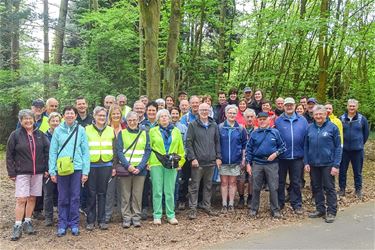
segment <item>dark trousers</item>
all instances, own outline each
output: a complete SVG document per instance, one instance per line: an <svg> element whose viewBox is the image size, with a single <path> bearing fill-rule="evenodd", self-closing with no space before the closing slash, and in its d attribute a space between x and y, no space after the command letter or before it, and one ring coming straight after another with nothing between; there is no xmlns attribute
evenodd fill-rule
<svg viewBox="0 0 375 250"><path fill-rule="evenodd" d="M331 167L317 167L311 166L310 171L313 182L313 192L315 199L316 210L320 212L336 215L337 211L337 199L335 187L335 183L334 176L331 175Z"/></svg>
<svg viewBox="0 0 375 250"><path fill-rule="evenodd" d="M287 160L281 159L283 160L279 160L279 173L278 171L279 176L278 197L279 204L280 208L285 206L285 187L287 174L289 174L289 178L290 182L289 186L288 191L290 195L290 202L293 209L301 208L302 204L301 185L300 180L301 182L300 176L303 169L303 159L297 159Z"/></svg>
<svg viewBox="0 0 375 250"><path fill-rule="evenodd" d="M86 211L87 206L88 190L87 183L84 183L86 184L82 187L81 185L80 192L80 208Z"/></svg>
<svg viewBox="0 0 375 250"><path fill-rule="evenodd" d="M207 166L203 167L197 167L191 168L191 181L189 185L189 207L192 209L196 209L198 205L199 185L200 187L201 180L203 180L203 195L202 202L203 208L207 209L211 209L212 184L212 180L214 171L214 166Z"/></svg>
<svg viewBox="0 0 375 250"><path fill-rule="evenodd" d="M179 190L179 202L185 202L189 199L187 198L188 192L189 180L191 177L191 163L190 161L186 161L181 170L181 184Z"/></svg>
<svg viewBox="0 0 375 250"><path fill-rule="evenodd" d="M145 179L143 191L142 196L142 209L150 207L151 189L150 172L151 171L147 171L146 179Z"/></svg>
<svg viewBox="0 0 375 250"><path fill-rule="evenodd" d="M75 227L79 227L79 214L80 198L81 176L81 170L76 170L72 175L64 176L57 176L57 182L59 195L58 200L58 227L66 229L69 227L71 228Z"/></svg>
<svg viewBox="0 0 375 250"><path fill-rule="evenodd" d="M87 211L87 224L94 224L97 220L99 224L105 222L105 217L106 195L108 183L111 176L112 171L112 167L91 167L88 180L88 188Z"/></svg>
<svg viewBox="0 0 375 250"><path fill-rule="evenodd" d="M262 189L264 181L264 177L265 177L269 187L269 197L271 209L271 212L274 213L279 211L278 198L278 185L279 181L278 172L278 163L262 164L253 163L252 167L253 183L253 194L250 206L251 210L258 211L260 202L260 193Z"/></svg>
<svg viewBox="0 0 375 250"><path fill-rule="evenodd" d="M357 190L361 190L362 188L362 172L364 157L364 151L362 150L355 150L351 151L343 150L342 159L340 166L339 177L339 185L340 189L345 189L346 187L347 172L350 162L352 165L352 167L354 175L355 189Z"/></svg>
<svg viewBox="0 0 375 250"><path fill-rule="evenodd" d="M46 179L45 179L43 184L44 200L44 214L46 219L53 219L53 208L55 204L55 201L57 198L58 197L57 184L52 182L50 179ZM47 184L46 182L48 180Z"/></svg>

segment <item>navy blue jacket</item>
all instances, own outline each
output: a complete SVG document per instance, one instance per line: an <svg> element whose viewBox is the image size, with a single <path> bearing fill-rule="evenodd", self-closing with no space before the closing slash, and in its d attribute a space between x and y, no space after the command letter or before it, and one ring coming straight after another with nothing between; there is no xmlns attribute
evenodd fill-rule
<svg viewBox="0 0 375 250"><path fill-rule="evenodd" d="M291 121L288 116L283 113L275 122L275 127L280 133L281 137L284 141L286 145L286 151L278 157L281 159L299 159L303 158L304 154L304 143L305 137L307 132L308 124L305 118L295 113L294 117Z"/></svg>
<svg viewBox="0 0 375 250"><path fill-rule="evenodd" d="M274 161L268 161L267 158L272 154L276 152L280 155L286 150L285 144L280 135L279 131L273 128L265 128L267 129L257 128L259 129L252 131L250 139L246 147L246 161L251 164L255 162L259 164L267 164L276 162L278 161L277 157Z"/></svg>
<svg viewBox="0 0 375 250"><path fill-rule="evenodd" d="M341 116L340 119L341 120L343 125L344 143L343 148L348 151L353 150L362 150L364 149L364 145L366 142L369 136L369 128L367 119L361 114L357 112L357 113L353 118L351 122L349 118L348 119L348 114L346 113Z"/></svg>
<svg viewBox="0 0 375 250"><path fill-rule="evenodd" d="M246 129L241 126L236 122L232 128L227 121L225 121L219 125L220 143L221 147L222 161L223 164L240 164L242 160L242 151L246 148L247 140L247 134Z"/></svg>
<svg viewBox="0 0 375 250"><path fill-rule="evenodd" d="M327 119L320 128L315 122L309 125L307 133L305 140L304 152L304 163L316 167L325 166L329 166L338 168L340 164L342 155L342 150L339 130L338 130L337 126Z"/></svg>

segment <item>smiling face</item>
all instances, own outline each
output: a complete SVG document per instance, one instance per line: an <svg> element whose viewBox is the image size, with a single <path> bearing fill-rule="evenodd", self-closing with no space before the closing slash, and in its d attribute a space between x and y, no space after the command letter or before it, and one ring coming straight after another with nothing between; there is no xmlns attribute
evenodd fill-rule
<svg viewBox="0 0 375 250"><path fill-rule="evenodd" d="M147 107L146 113L149 120L149 121L154 122L156 118L157 111L156 107L155 107L151 105L152 106Z"/></svg>
<svg viewBox="0 0 375 250"><path fill-rule="evenodd" d="M318 125L322 125L326 120L327 114L327 112L323 110L317 110L313 112L313 117L315 121Z"/></svg>
<svg viewBox="0 0 375 250"><path fill-rule="evenodd" d="M57 116L54 117L49 120L49 125L52 130L53 130L57 127L59 126L60 122L61 122L59 117Z"/></svg>
<svg viewBox="0 0 375 250"><path fill-rule="evenodd" d="M31 116L27 116L29 115L25 116L20 121L21 126L27 130L28 131L32 131L33 129L34 122L34 118Z"/></svg>
<svg viewBox="0 0 375 250"><path fill-rule="evenodd" d="M88 105L85 99L77 99L76 102L76 107L79 113L81 114L85 114L87 111Z"/></svg>
<svg viewBox="0 0 375 250"><path fill-rule="evenodd" d="M296 108L297 115L298 114L300 115L303 116L305 112L304 107L302 104L299 104Z"/></svg>
<svg viewBox="0 0 375 250"><path fill-rule="evenodd" d="M46 106L46 110L47 114L49 114L53 112L57 112L59 105L58 101L56 99L52 98L48 99L50 100L47 100Z"/></svg>
<svg viewBox="0 0 375 250"><path fill-rule="evenodd" d="M265 103L263 104L262 105L262 110L263 112L267 112L267 113L271 111L271 105L269 103Z"/></svg>
<svg viewBox="0 0 375 250"><path fill-rule="evenodd" d="M105 97L104 102L104 106L108 111L110 107L110 106L114 104L115 102L115 98L113 97L107 96L108 97Z"/></svg>
<svg viewBox="0 0 375 250"><path fill-rule="evenodd" d="M179 106L182 113L182 114L186 114L189 110L190 106L188 101L187 100L183 100L181 101Z"/></svg>
<svg viewBox="0 0 375 250"><path fill-rule="evenodd" d="M200 101L198 97L192 97L190 101L190 105L192 110L192 112L196 114L198 111L200 103Z"/></svg>
<svg viewBox="0 0 375 250"><path fill-rule="evenodd" d="M114 109L111 114L110 120L111 118L111 123L117 123L121 121L121 113L119 109Z"/></svg>
<svg viewBox="0 0 375 250"><path fill-rule="evenodd" d="M40 117L44 111L44 107L40 107L32 106L31 110L33 111L34 115L37 119L40 118Z"/></svg>
<svg viewBox="0 0 375 250"><path fill-rule="evenodd" d="M172 122L175 123L179 121L180 115L178 111L179 110L173 109L171 111Z"/></svg>
<svg viewBox="0 0 375 250"><path fill-rule="evenodd" d="M262 92L258 90L258 92L257 90L254 94L254 97L256 101L260 101L261 100L263 96L262 97Z"/></svg>
<svg viewBox="0 0 375 250"><path fill-rule="evenodd" d="M295 104L289 103L287 104L285 104L284 107L284 112L288 115L292 115L295 111Z"/></svg>
<svg viewBox="0 0 375 250"><path fill-rule="evenodd" d="M265 128L269 127L269 118L267 117L268 118L264 117L259 117L258 119L257 117L258 124L260 128Z"/></svg>
<svg viewBox="0 0 375 250"><path fill-rule="evenodd" d="M237 93L233 92L230 94L230 100L235 101L237 97Z"/></svg>
<svg viewBox="0 0 375 250"><path fill-rule="evenodd" d="M209 113L210 109L209 105L205 103L203 103L199 105L199 111L198 109L199 116L201 120L207 120L208 118Z"/></svg>
<svg viewBox="0 0 375 250"><path fill-rule="evenodd" d="M142 119L144 115L145 111L145 107L143 103L141 102L136 102L135 104L134 102L134 107L133 107L135 112L138 114L140 120L141 119Z"/></svg>
<svg viewBox="0 0 375 250"><path fill-rule="evenodd" d="M253 126L253 123L256 118L256 117L255 113L247 113L246 115L245 113L244 119L245 117L246 125L249 126Z"/></svg>
<svg viewBox="0 0 375 250"><path fill-rule="evenodd" d="M158 122L160 126L165 127L167 127L168 126L170 121L170 117L169 117L168 113L164 112L159 116L159 118Z"/></svg>
<svg viewBox="0 0 375 250"><path fill-rule="evenodd" d="M354 103L348 103L347 107L348 111L348 113L352 115L356 114L356 113L358 109L358 104Z"/></svg>
<svg viewBox="0 0 375 250"><path fill-rule="evenodd" d="M235 108L232 108L228 109L226 113L227 119L229 123L234 123L235 121L235 120L237 113Z"/></svg>
<svg viewBox="0 0 375 250"><path fill-rule="evenodd" d="M71 110L66 110L64 114L63 114L65 122L68 126L71 126L74 122L76 120L77 116L74 111L73 109Z"/></svg>
<svg viewBox="0 0 375 250"><path fill-rule="evenodd" d="M220 105L224 104L226 101L226 95L224 94L219 94L218 99Z"/></svg>
<svg viewBox="0 0 375 250"><path fill-rule="evenodd" d="M94 116L95 122L98 126L102 126L101 127L105 125L106 121L107 113L103 110L101 111L100 111L96 114Z"/></svg>
<svg viewBox="0 0 375 250"><path fill-rule="evenodd" d="M247 107L247 103L246 102L242 100L243 101L240 101L238 105L240 112L244 112L245 111Z"/></svg>
<svg viewBox="0 0 375 250"><path fill-rule="evenodd" d="M127 124L129 128L133 130L137 128L138 126L139 121L138 116L134 115L130 115L127 119Z"/></svg>
<svg viewBox="0 0 375 250"><path fill-rule="evenodd" d="M166 104L166 107L169 108L173 107L174 106L174 102L172 98L171 97L167 97L165 100Z"/></svg>

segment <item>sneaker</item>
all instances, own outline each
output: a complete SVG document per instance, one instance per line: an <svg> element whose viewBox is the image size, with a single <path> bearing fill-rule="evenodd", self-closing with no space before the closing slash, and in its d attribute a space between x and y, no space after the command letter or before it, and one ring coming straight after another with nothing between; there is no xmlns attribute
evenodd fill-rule
<svg viewBox="0 0 375 250"><path fill-rule="evenodd" d="M311 218L317 218L324 217L325 215L325 213L323 212L318 211L314 211L314 212L309 213L308 217Z"/></svg>
<svg viewBox="0 0 375 250"><path fill-rule="evenodd" d="M361 190L356 190L355 193L356 198L361 199L363 198L363 195Z"/></svg>
<svg viewBox="0 0 375 250"><path fill-rule="evenodd" d="M207 215L212 216L218 216L219 214L211 209L204 209L204 211Z"/></svg>
<svg viewBox="0 0 375 250"><path fill-rule="evenodd" d="M72 227L71 230L72 235L74 236L78 236L80 233L79 228L77 227Z"/></svg>
<svg viewBox="0 0 375 250"><path fill-rule="evenodd" d="M27 222L24 222L23 225L23 229L27 234L32 235L36 233L36 231L35 231L31 222L31 221Z"/></svg>
<svg viewBox="0 0 375 250"><path fill-rule="evenodd" d="M345 197L346 194L345 189L340 189L337 193L339 197Z"/></svg>
<svg viewBox="0 0 375 250"><path fill-rule="evenodd" d="M234 206L230 205L228 207L228 211L229 213L233 213L234 211Z"/></svg>
<svg viewBox="0 0 375 250"><path fill-rule="evenodd" d="M100 223L99 225L99 229L104 230L108 230L109 227L107 223Z"/></svg>
<svg viewBox="0 0 375 250"><path fill-rule="evenodd" d="M22 225L14 225L13 228L13 233L11 239L12 241L16 241L21 238L22 234Z"/></svg>
<svg viewBox="0 0 375 250"><path fill-rule="evenodd" d="M296 208L294 211L294 213L298 215L302 215L303 213L303 209L299 207L300 208Z"/></svg>
<svg viewBox="0 0 375 250"><path fill-rule="evenodd" d="M237 206L240 210L241 209L244 207L245 201L244 203L244 198L242 198L244 197L240 198L238 203Z"/></svg>
<svg viewBox="0 0 375 250"><path fill-rule="evenodd" d="M222 215L223 214L225 214L229 211L228 210L227 206L223 206L221 210Z"/></svg>
<svg viewBox="0 0 375 250"><path fill-rule="evenodd" d="M57 236L60 237L62 237L66 235L66 229L62 228L59 228L57 232Z"/></svg>
<svg viewBox="0 0 375 250"><path fill-rule="evenodd" d="M257 214L257 211L250 209L248 213L249 217L254 218L256 218Z"/></svg>
<svg viewBox="0 0 375 250"><path fill-rule="evenodd" d="M141 227L141 223L140 220L133 220L132 222L134 227L138 228Z"/></svg>
<svg viewBox="0 0 375 250"><path fill-rule="evenodd" d="M193 220L197 218L197 213L196 209L192 209L189 211L188 218L191 220Z"/></svg>
<svg viewBox="0 0 375 250"><path fill-rule="evenodd" d="M175 218L170 218L172 219L168 219L168 223L172 225L178 225L178 220Z"/></svg>
<svg viewBox="0 0 375 250"><path fill-rule="evenodd" d="M327 214L327 216L325 218L325 222L328 223L333 223L335 219L335 215L331 214Z"/></svg>
<svg viewBox="0 0 375 250"><path fill-rule="evenodd" d="M131 224L131 222L129 221L123 221L122 226L122 227L126 229L130 228Z"/></svg>
<svg viewBox="0 0 375 250"><path fill-rule="evenodd" d="M161 225L161 219L154 219L153 222L154 225Z"/></svg>
<svg viewBox="0 0 375 250"><path fill-rule="evenodd" d="M87 214L85 210L81 208L79 208L79 212L85 216L86 218L87 216Z"/></svg>
<svg viewBox="0 0 375 250"><path fill-rule="evenodd" d="M273 211L273 218L276 219L281 219L281 217L282 217L280 212L279 211L275 211L274 213Z"/></svg>
<svg viewBox="0 0 375 250"><path fill-rule="evenodd" d="M141 214L141 220L147 220L148 216L148 208L143 208Z"/></svg>
<svg viewBox="0 0 375 250"><path fill-rule="evenodd" d="M91 231L95 230L94 229L94 224L92 223L90 223L86 225L86 230Z"/></svg>
<svg viewBox="0 0 375 250"><path fill-rule="evenodd" d="M44 224L46 227L50 227L53 226L53 219L51 218L46 218Z"/></svg>
<svg viewBox="0 0 375 250"><path fill-rule="evenodd" d="M185 210L186 202L179 202L178 209L179 210Z"/></svg>

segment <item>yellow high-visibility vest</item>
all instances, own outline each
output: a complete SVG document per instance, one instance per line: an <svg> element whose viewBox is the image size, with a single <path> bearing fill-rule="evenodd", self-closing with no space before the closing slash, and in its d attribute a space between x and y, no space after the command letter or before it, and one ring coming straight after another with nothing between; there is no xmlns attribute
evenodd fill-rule
<svg viewBox="0 0 375 250"><path fill-rule="evenodd" d="M90 125L85 128L88 139L90 156L90 162L94 163L99 161L100 159L104 162L108 162L112 160L113 158L113 141L115 137L114 131L112 127L108 126L106 126L101 135L99 133L94 126L95 125Z"/></svg>
<svg viewBox="0 0 375 250"><path fill-rule="evenodd" d="M130 149L128 149L131 145L135 139L137 137L138 133L131 133L127 130L122 130L121 134L123 143L124 155L129 164L135 167L138 166L142 159L145 152L146 142L147 142L146 131L141 131L141 133L135 146L134 148L134 144ZM127 150L127 152L124 151Z"/></svg>

